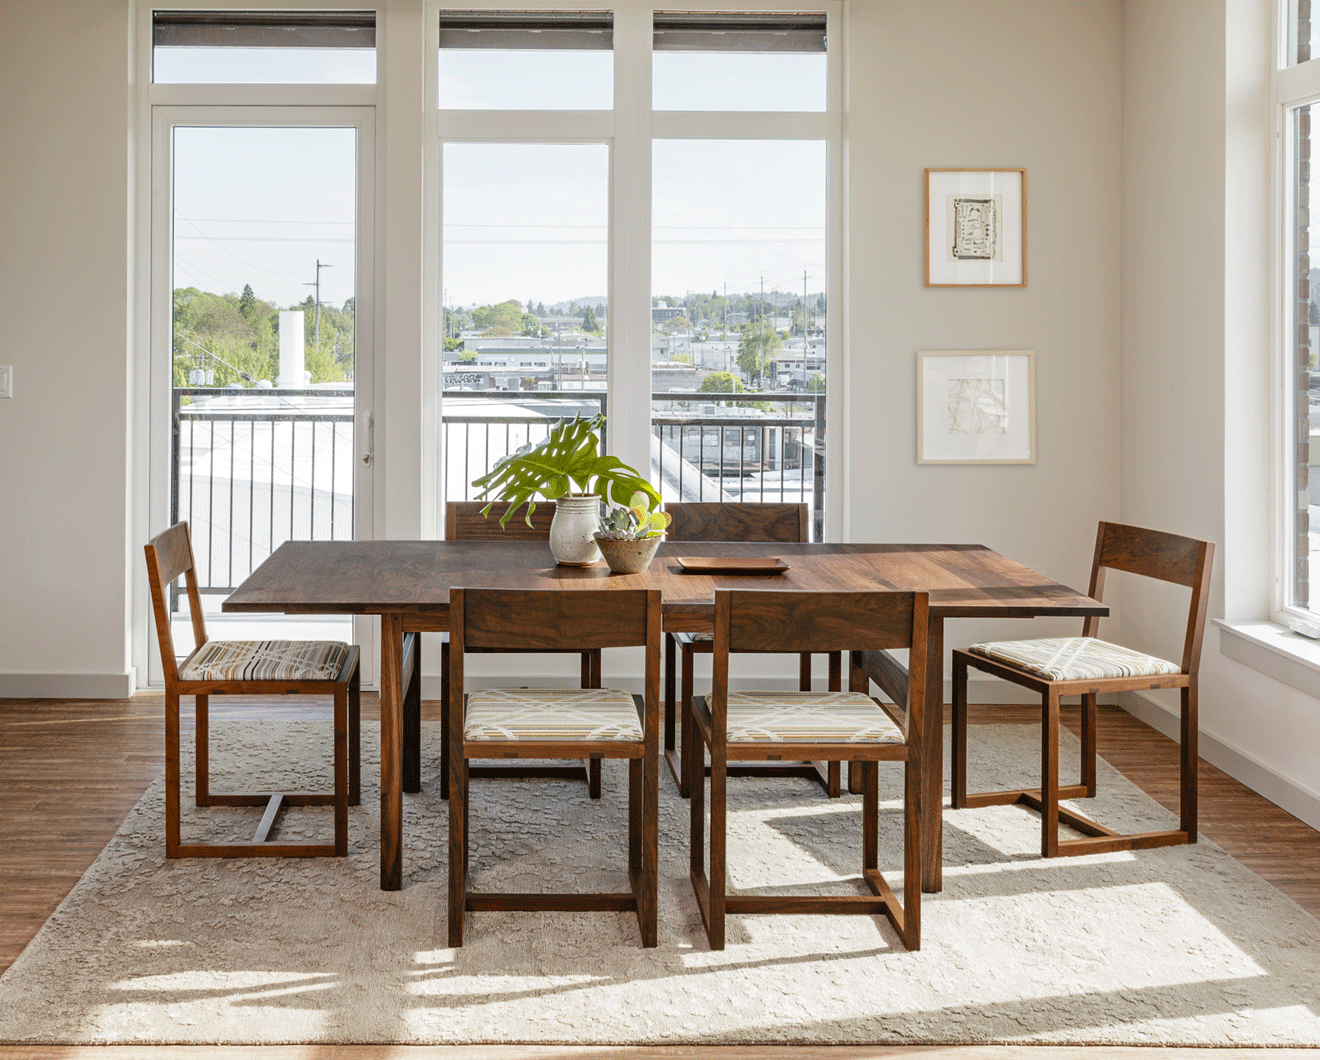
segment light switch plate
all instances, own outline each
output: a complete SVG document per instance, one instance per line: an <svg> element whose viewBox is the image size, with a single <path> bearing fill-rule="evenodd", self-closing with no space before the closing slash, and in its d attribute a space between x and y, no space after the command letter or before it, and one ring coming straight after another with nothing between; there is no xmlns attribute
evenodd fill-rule
<svg viewBox="0 0 1320 1060"><path fill-rule="evenodd" d="M12 366L0 366L0 398L12 398L12 381L13 371Z"/></svg>

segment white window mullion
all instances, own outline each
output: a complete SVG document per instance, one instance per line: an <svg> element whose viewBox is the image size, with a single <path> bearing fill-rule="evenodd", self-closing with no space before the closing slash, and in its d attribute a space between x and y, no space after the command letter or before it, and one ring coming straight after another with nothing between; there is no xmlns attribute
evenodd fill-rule
<svg viewBox="0 0 1320 1060"><path fill-rule="evenodd" d="M614 134L614 115L608 111L530 111L446 110L439 113L439 133L441 140L471 142L496 142L596 143L608 141Z"/></svg>
<svg viewBox="0 0 1320 1060"><path fill-rule="evenodd" d="M644 471L650 467L651 306L651 72L652 10L648 7L616 9L614 19L615 75L615 131L612 156L612 173L609 342L608 448L626 463Z"/></svg>
<svg viewBox="0 0 1320 1060"><path fill-rule="evenodd" d="M684 139L825 140L829 136L831 116L823 113L744 112L737 111L657 111L653 117L653 132L656 139Z"/></svg>

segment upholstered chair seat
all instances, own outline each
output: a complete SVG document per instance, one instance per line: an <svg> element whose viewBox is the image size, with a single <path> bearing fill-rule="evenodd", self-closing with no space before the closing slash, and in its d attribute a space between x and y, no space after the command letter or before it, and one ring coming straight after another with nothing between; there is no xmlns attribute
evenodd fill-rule
<svg viewBox="0 0 1320 1060"><path fill-rule="evenodd" d="M1009 664L1052 681L1098 680L1103 679L1180 673L1180 666L1169 661L1092 637L1067 637L1017 641L987 642L971 645L966 651Z"/></svg>

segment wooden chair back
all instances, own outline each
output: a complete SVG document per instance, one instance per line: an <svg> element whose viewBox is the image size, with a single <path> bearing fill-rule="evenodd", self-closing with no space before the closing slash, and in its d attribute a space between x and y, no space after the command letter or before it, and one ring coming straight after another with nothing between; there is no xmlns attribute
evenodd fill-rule
<svg viewBox="0 0 1320 1060"><path fill-rule="evenodd" d="M188 522L180 521L145 544L145 554L157 635L167 688L173 686L178 680L177 659L173 640L168 598L168 588L180 575L184 576L196 648L208 641L196 575Z"/></svg>
<svg viewBox="0 0 1320 1060"><path fill-rule="evenodd" d="M445 523L445 539L450 540L548 540L550 526L556 511L555 501L538 502L530 516L532 525L528 526L525 506L514 514L505 526L501 526L499 520L507 506L496 501L488 517L481 515L487 502L451 502L446 502Z"/></svg>
<svg viewBox="0 0 1320 1060"><path fill-rule="evenodd" d="M850 652L850 690L865 693L870 686L862 665L862 652L899 648L909 649L906 732L909 743L920 741L923 714L929 602L926 592L818 592L715 590L713 697L722 712L728 689L728 660L730 652Z"/></svg>
<svg viewBox="0 0 1320 1060"><path fill-rule="evenodd" d="M1168 533L1129 525L1100 521L1098 528L1091 579L1088 594L1096 600L1102 599L1106 570L1114 569L1191 588L1191 594L1181 667L1184 673L1195 673L1198 668L1208 605L1214 543ZM1100 617L1089 617L1084 620L1083 636L1098 636Z"/></svg>
<svg viewBox="0 0 1320 1060"><path fill-rule="evenodd" d="M668 540L690 542L732 541L751 542L808 542L810 532L809 510L807 504L742 502L734 503L680 502L665 505L665 509L673 519L666 533Z"/></svg>
<svg viewBox="0 0 1320 1060"><path fill-rule="evenodd" d="M583 651L613 647L646 646L653 633L658 647L660 628L660 590L617 590L595 589L571 590L539 590L455 589L450 592L451 642L456 649L536 651ZM461 610L461 621L455 619L455 609Z"/></svg>

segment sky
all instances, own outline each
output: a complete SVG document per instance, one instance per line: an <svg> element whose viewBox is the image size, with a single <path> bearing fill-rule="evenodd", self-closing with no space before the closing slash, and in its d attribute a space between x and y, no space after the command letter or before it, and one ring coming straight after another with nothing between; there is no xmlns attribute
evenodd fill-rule
<svg viewBox="0 0 1320 1060"><path fill-rule="evenodd" d="M328 267L321 270L321 302L340 307L355 291L356 195L356 130L352 128L244 128L180 127L174 133L174 287L194 286L215 293L239 292L249 283L257 297L285 308L306 298L316 280L318 259Z"/></svg>
<svg viewBox="0 0 1320 1060"><path fill-rule="evenodd" d="M322 303L339 307L355 290L356 134L353 129L235 128L177 128L174 139L174 286L237 293L249 283L258 297L285 307L305 300L320 269ZM797 294L825 289L825 146L823 142L656 140L653 151L653 294L680 297L690 291L743 293L776 289ZM443 283L445 304L469 306L508 300L552 302L604 295L608 291L609 147L604 144L446 144L443 155ZM672 109L824 109L823 57L656 53L655 104ZM475 109L520 106L610 106L611 53L581 53L591 61L565 63L565 53L447 52L440 101ZM212 68L192 67L157 56L158 79L267 79L244 55L211 57Z"/></svg>

